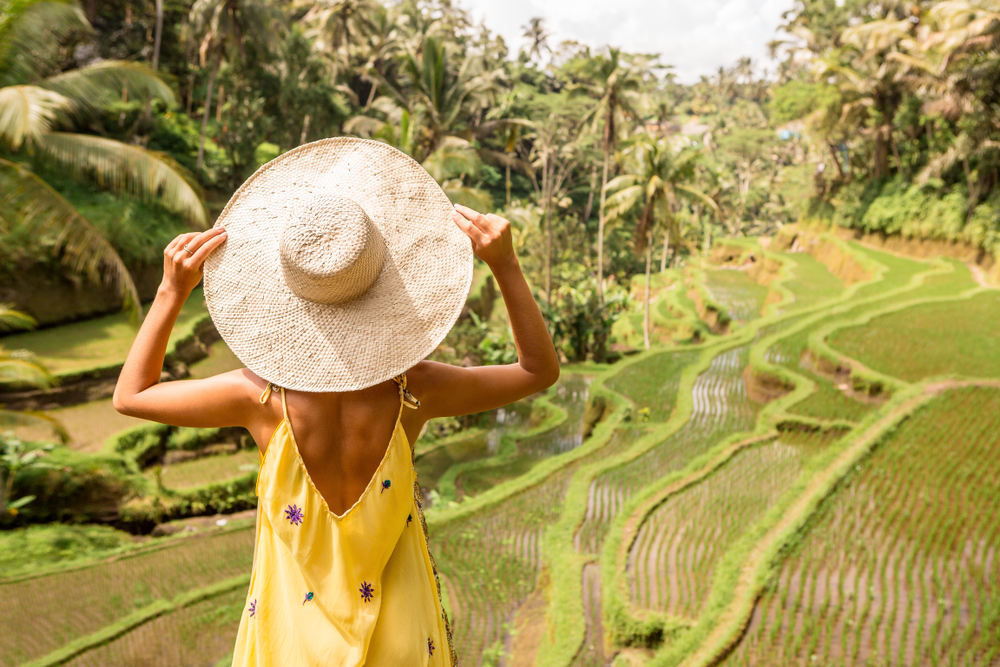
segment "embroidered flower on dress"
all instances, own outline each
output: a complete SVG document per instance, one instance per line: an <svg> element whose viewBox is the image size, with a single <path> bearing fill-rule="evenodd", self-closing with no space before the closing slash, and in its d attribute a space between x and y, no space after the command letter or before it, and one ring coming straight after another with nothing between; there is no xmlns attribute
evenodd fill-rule
<svg viewBox="0 0 1000 667"><path fill-rule="evenodd" d="M430 638L428 638L428 647L429 655L433 656L433 653L435 649L434 641Z"/></svg>
<svg viewBox="0 0 1000 667"><path fill-rule="evenodd" d="M359 590L364 601L369 602L373 599L374 595L374 589L371 584L367 582L363 582L362 586Z"/></svg>
<svg viewBox="0 0 1000 667"><path fill-rule="evenodd" d="M381 489L380 494L382 493L391 486L391 481L387 479L383 480Z"/></svg>
<svg viewBox="0 0 1000 667"><path fill-rule="evenodd" d="M292 525L301 525L304 516L302 508L297 507L295 504L290 504L285 510L285 515Z"/></svg>
<svg viewBox="0 0 1000 667"><path fill-rule="evenodd" d="M249 607L249 617L253 617L255 616L256 608L256 599L254 599L251 603Z"/></svg>
<svg viewBox="0 0 1000 667"><path fill-rule="evenodd" d="M305 598L302 604L304 606L306 602L312 601L314 598L314 593L312 592L308 592L305 596Z"/></svg>

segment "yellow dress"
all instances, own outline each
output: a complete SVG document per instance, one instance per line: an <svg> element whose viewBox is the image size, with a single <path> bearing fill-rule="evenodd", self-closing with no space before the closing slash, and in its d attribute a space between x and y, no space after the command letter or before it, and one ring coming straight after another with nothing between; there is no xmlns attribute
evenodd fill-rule
<svg viewBox="0 0 1000 667"><path fill-rule="evenodd" d="M251 581L234 652L233 666L291 666L372 667L453 666L455 662L449 626L440 601L440 589L433 561L428 551L412 452L400 421L403 406L416 403L405 389L405 376L399 376L400 413L383 460L358 501L340 517L331 511L311 480L299 454L281 388L284 419L276 429L264 454L257 483L258 507L255 551ZM260 402L266 402L271 388L269 384Z"/></svg>

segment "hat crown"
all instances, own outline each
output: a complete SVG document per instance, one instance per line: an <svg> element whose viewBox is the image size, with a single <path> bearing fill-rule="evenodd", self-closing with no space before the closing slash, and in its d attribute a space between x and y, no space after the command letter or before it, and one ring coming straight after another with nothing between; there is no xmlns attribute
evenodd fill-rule
<svg viewBox="0 0 1000 667"><path fill-rule="evenodd" d="M282 270L289 288L298 296L313 302L331 305L351 301L366 293L378 277L384 264L386 251L385 243L377 228L361 206L352 199L318 192L300 210L297 216L287 222L280 235L279 252Z"/></svg>

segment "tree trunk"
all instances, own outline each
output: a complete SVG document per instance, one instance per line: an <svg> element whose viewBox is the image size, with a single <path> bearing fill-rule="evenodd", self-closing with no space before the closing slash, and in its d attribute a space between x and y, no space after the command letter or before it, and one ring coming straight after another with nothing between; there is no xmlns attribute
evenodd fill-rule
<svg viewBox="0 0 1000 667"><path fill-rule="evenodd" d="M646 249L645 281L644 298L644 346L646 350L650 349L650 293L652 244L653 242L652 229L647 230Z"/></svg>
<svg viewBox="0 0 1000 667"><path fill-rule="evenodd" d="M660 271L661 273L665 272L669 246L669 230L664 233L663 246L661 261L661 266Z"/></svg>
<svg viewBox="0 0 1000 667"><path fill-rule="evenodd" d="M590 180L590 188L587 203L584 210L583 221L585 224L590 219L594 197L594 193L596 186L597 168L595 164L592 168Z"/></svg>
<svg viewBox="0 0 1000 667"><path fill-rule="evenodd" d="M204 146L207 130L207 125L211 110L211 103L212 91L221 59L221 48L216 47L217 51L211 67L210 75L206 91L205 105L203 111L202 124L196 166L196 170L200 171L203 167L204 155Z"/></svg>
<svg viewBox="0 0 1000 667"><path fill-rule="evenodd" d="M154 44L154 48L152 60L152 68L154 72L158 70L158 65L162 36L163 14L163 0L156 0L155 4L156 18ZM145 118L148 122L151 116L151 96L147 92L146 101Z"/></svg>
<svg viewBox="0 0 1000 667"><path fill-rule="evenodd" d="M511 203L511 168L509 162L506 166L506 205L509 210Z"/></svg>
<svg viewBox="0 0 1000 667"><path fill-rule="evenodd" d="M364 108L367 111L371 106L374 100L378 86L378 81L373 79L371 85L370 91Z"/></svg>
<svg viewBox="0 0 1000 667"><path fill-rule="evenodd" d="M216 101L216 123L221 122L222 109L224 102L224 96L225 92L223 83L219 85L217 100Z"/></svg>
<svg viewBox="0 0 1000 667"><path fill-rule="evenodd" d="M549 170L548 159L544 165L543 180L543 190L545 199L544 222L546 229L545 281L546 299L547 304L551 309L551 268L552 250L551 209L551 176Z"/></svg>
<svg viewBox="0 0 1000 667"><path fill-rule="evenodd" d="M837 169L840 181L845 181L845 175L842 164L841 165L841 160L835 149L834 145L830 141L826 142L831 155L832 160Z"/></svg>
<svg viewBox="0 0 1000 667"><path fill-rule="evenodd" d="M310 114L306 114L303 121L303 125L299 141L299 145L306 143L306 141L310 124L311 118Z"/></svg>
<svg viewBox="0 0 1000 667"><path fill-rule="evenodd" d="M610 147L606 145L604 157L602 183L600 201L598 236L598 291L599 303L603 304L603 272L604 256L603 249L604 237L605 215L604 211L606 198L606 189L608 172L610 155Z"/></svg>

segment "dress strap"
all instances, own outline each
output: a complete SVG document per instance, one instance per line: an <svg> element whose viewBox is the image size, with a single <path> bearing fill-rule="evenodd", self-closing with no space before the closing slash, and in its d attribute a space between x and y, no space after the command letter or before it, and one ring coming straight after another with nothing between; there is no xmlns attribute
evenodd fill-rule
<svg viewBox="0 0 1000 667"><path fill-rule="evenodd" d="M273 390L278 389L281 393L283 413L286 421L288 420L288 416L285 393L285 389L269 382L265 388L258 401L263 405L266 404Z"/></svg>
<svg viewBox="0 0 1000 667"><path fill-rule="evenodd" d="M393 378L393 380L398 386L401 403L406 407L413 409L419 408L420 404L419 400L414 397L407 389L407 380L405 372Z"/></svg>

